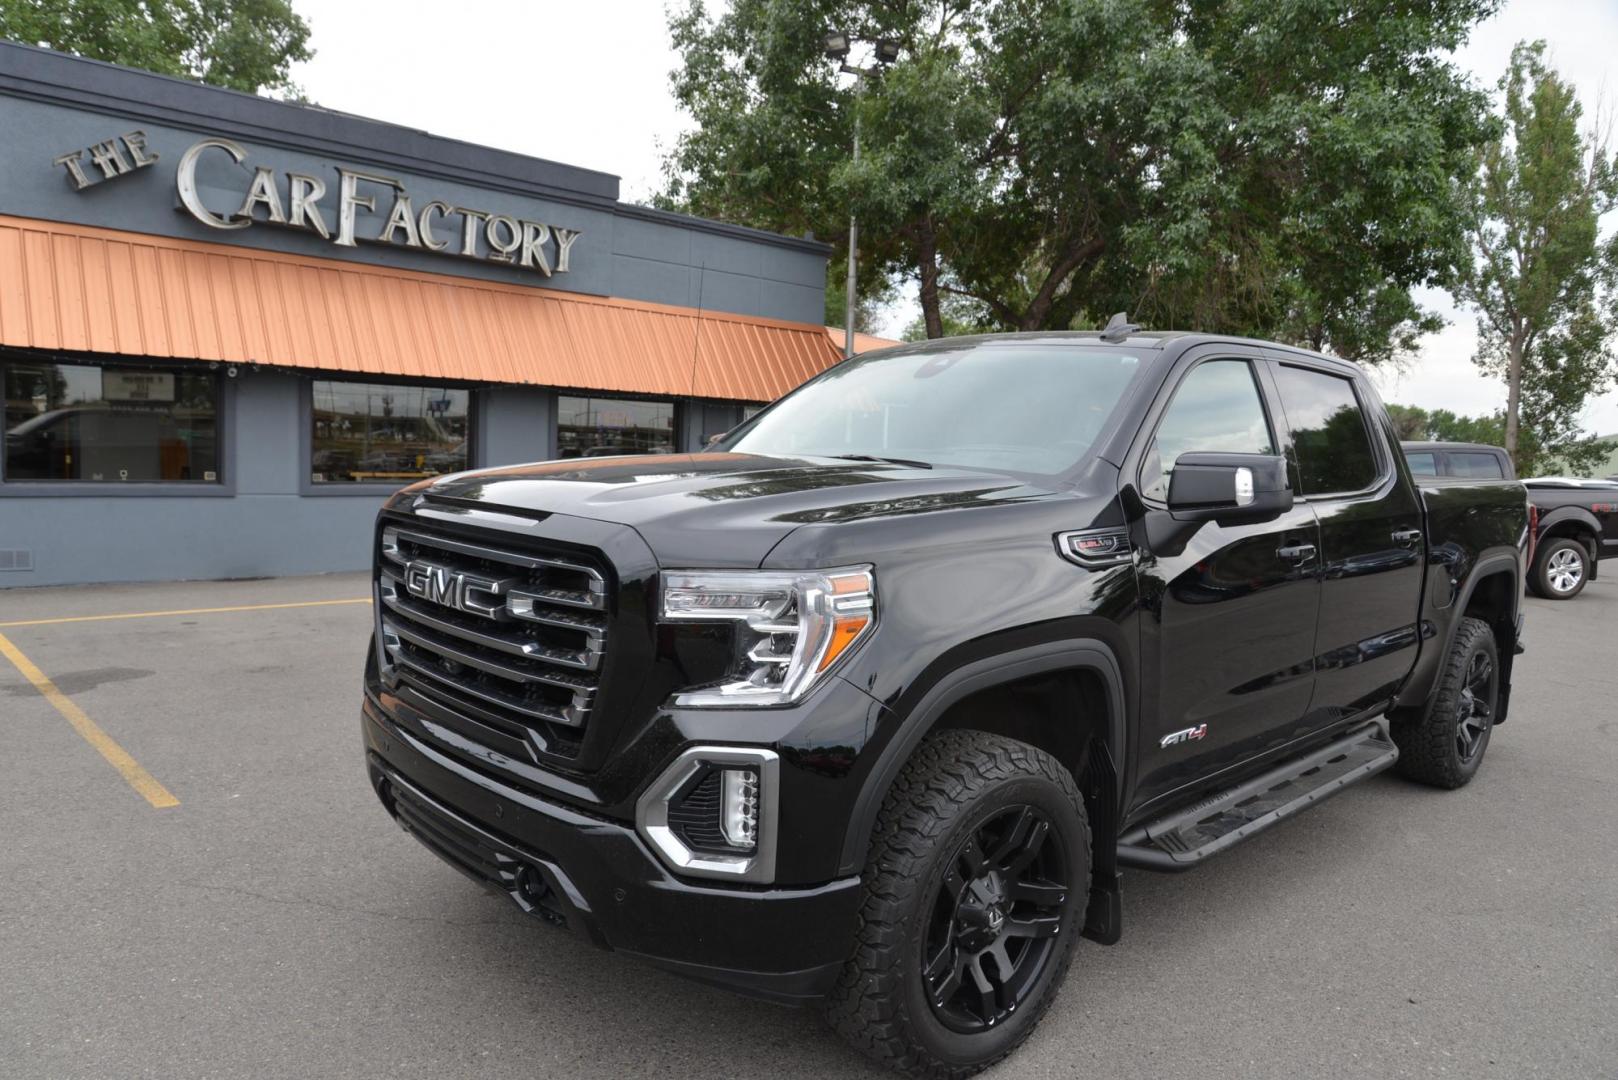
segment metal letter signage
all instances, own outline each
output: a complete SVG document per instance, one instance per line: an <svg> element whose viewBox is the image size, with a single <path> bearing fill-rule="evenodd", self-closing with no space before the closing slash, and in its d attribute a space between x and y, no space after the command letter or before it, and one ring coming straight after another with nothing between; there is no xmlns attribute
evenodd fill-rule
<svg viewBox="0 0 1618 1080"><path fill-rule="evenodd" d="M246 175L247 151L232 140L212 137L193 144L179 159L175 184L181 206L198 221L214 230L242 230L260 222L311 232L339 246L353 248L362 242L401 247L506 264L547 276L570 271L571 252L582 231L431 199L417 208L401 179L338 166L336 227L331 229L319 203L328 190L325 181L306 173L285 171L285 195L274 168L254 165L237 208L223 213L204 204L196 174L203 154L223 154ZM158 156L147 149L143 132L133 133L88 149L94 165L110 177L150 164ZM79 189L91 183L81 162L84 150L55 159ZM391 190L391 202L384 210L378 204Z"/></svg>
<svg viewBox="0 0 1618 1080"><path fill-rule="evenodd" d="M227 139L208 139L195 144L187 150L180 160L177 172L177 192L182 205L199 221L212 228L224 230L246 229L251 223L251 219L234 220L230 217L215 214L202 203L196 186L195 175L197 162L202 152L209 149L219 149L228 154L239 165L245 160L246 152L237 144Z"/></svg>
<svg viewBox="0 0 1618 1080"><path fill-rule="evenodd" d="M447 566L419 560L411 560L405 564L403 582L407 593L430 602L496 620L509 620L512 616L508 608L507 594L522 581L517 578L489 578L457 571Z"/></svg>
<svg viewBox="0 0 1618 1080"><path fill-rule="evenodd" d="M101 181L91 179L83 164L83 156L88 152L92 163L101 173L101 180L110 180L155 163L160 156L148 148L144 131L136 130L116 138L106 140L89 147L68 152L53 159L52 164L66 169L69 180L75 190L80 191Z"/></svg>
<svg viewBox="0 0 1618 1080"><path fill-rule="evenodd" d="M447 567L413 560L405 568L405 585L408 592L413 595L447 607L459 608L463 582L461 576Z"/></svg>

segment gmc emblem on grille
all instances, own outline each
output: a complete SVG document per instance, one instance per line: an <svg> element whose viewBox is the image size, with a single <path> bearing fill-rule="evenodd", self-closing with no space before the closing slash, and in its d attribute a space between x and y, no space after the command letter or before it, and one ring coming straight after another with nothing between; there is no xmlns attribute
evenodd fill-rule
<svg viewBox="0 0 1618 1080"><path fill-rule="evenodd" d="M451 608L460 608L464 586L464 577L445 566L412 560L405 568L404 581L406 589L410 594Z"/></svg>
<svg viewBox="0 0 1618 1080"><path fill-rule="evenodd" d="M412 560L404 565L403 584L409 594L436 604L501 622L512 617L507 609L507 595L511 588L520 584L520 578L492 578L461 572L447 566L426 561Z"/></svg>

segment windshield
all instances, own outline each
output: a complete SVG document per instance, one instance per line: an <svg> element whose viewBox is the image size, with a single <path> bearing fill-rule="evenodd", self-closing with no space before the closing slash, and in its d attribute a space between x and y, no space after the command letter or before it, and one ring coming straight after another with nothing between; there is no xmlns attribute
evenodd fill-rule
<svg viewBox="0 0 1618 1080"><path fill-rule="evenodd" d="M772 456L825 457L862 456L1044 475L1062 474L1084 458L1132 379L1144 367L1141 352L1081 343L994 341L955 345L942 342L926 351L859 357L841 364L789 395L717 445L715 449Z"/></svg>

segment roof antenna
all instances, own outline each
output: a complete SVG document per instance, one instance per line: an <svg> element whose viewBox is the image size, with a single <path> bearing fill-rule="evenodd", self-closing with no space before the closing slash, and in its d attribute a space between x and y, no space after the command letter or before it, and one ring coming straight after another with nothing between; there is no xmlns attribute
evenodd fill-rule
<svg viewBox="0 0 1618 1080"><path fill-rule="evenodd" d="M1109 343L1120 343L1126 340L1132 334L1141 329L1138 325L1128 322L1126 313L1121 311L1114 314L1100 335L1100 340Z"/></svg>

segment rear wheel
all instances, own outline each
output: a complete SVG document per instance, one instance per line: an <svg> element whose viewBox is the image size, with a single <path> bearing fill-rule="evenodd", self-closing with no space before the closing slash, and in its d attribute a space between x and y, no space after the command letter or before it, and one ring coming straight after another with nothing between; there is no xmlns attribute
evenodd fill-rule
<svg viewBox="0 0 1618 1080"><path fill-rule="evenodd" d="M1436 786L1453 789L1465 785L1477 773L1491 734L1499 700L1500 670L1497 643L1490 625L1479 618L1463 618L1428 709L1419 718L1395 722L1390 730L1401 754L1396 769L1406 777Z"/></svg>
<svg viewBox="0 0 1618 1080"><path fill-rule="evenodd" d="M1026 1039L1052 1001L1070 962L1089 891L1090 843L1085 807L1069 773L1053 757L1024 743L979 732L951 731L925 741L897 779L882 807L865 872L865 892L855 950L827 1004L827 1018L844 1037L868 1055L913 1076L965 1078L1007 1055Z"/></svg>
<svg viewBox="0 0 1618 1080"><path fill-rule="evenodd" d="M1589 552L1580 541L1566 536L1546 540L1537 553L1532 578L1535 593L1547 599L1566 600L1575 597L1582 591L1588 578Z"/></svg>

